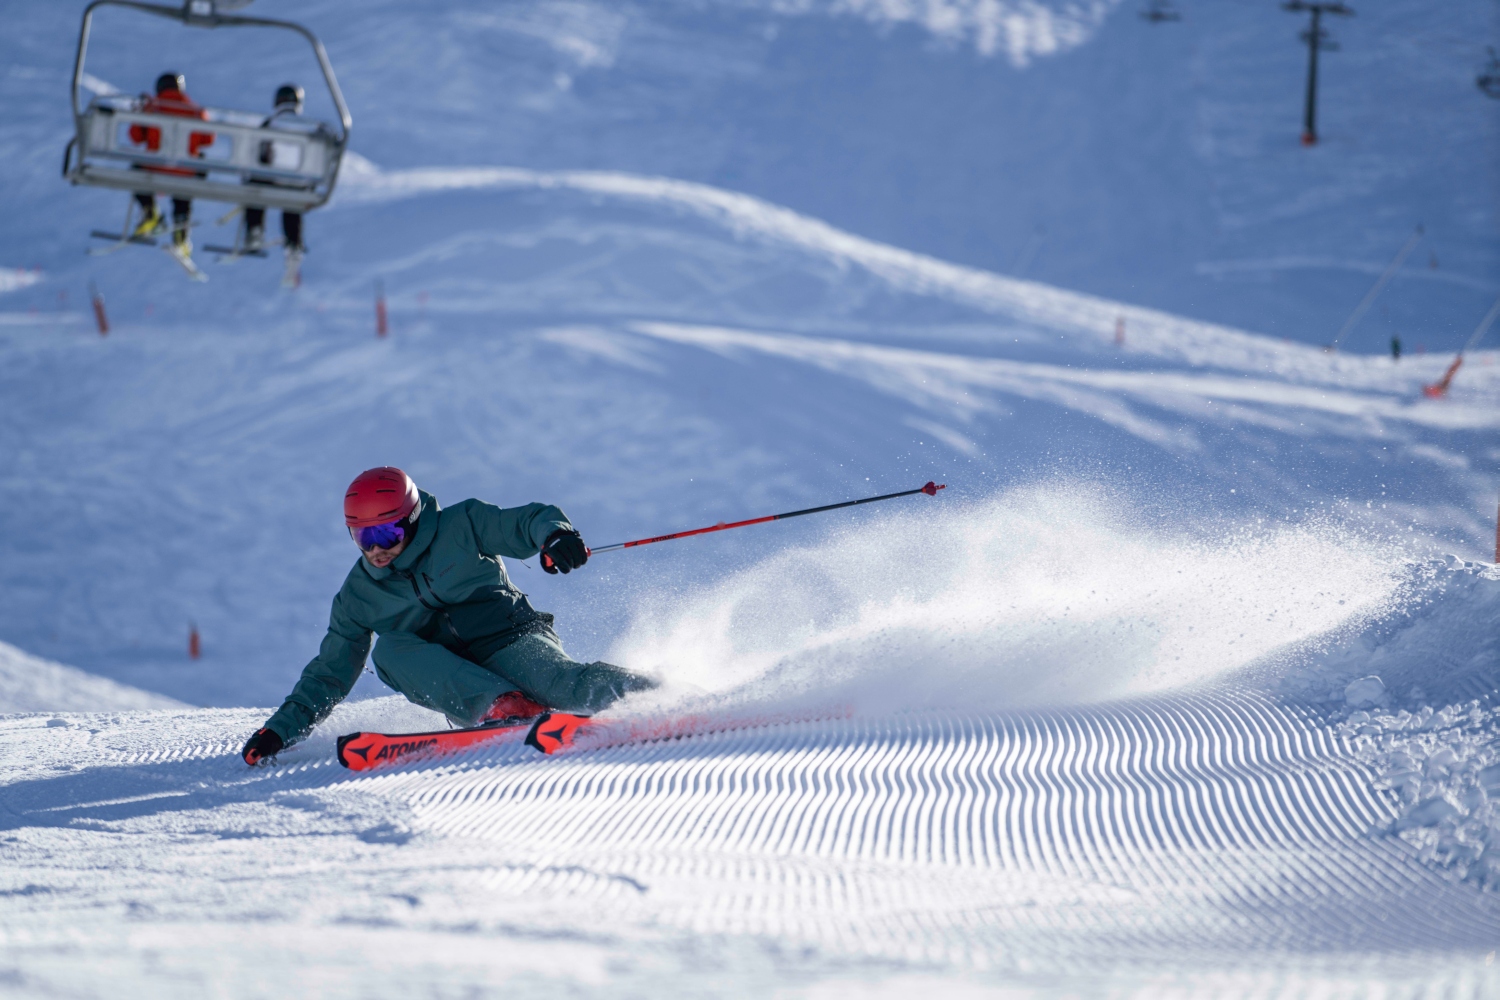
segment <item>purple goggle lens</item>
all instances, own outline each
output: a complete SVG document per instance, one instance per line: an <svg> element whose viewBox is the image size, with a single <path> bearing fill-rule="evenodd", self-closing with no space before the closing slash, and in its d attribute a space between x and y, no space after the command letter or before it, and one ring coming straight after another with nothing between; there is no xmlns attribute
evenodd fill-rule
<svg viewBox="0 0 1500 1000"><path fill-rule="evenodd" d="M405 538L405 529L394 522L354 529L353 533L356 541L361 549L368 550L375 548L390 548Z"/></svg>

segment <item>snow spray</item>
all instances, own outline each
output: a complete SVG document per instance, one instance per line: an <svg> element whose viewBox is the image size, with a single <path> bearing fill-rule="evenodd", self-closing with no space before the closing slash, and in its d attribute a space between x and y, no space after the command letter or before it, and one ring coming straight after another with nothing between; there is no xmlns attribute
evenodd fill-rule
<svg viewBox="0 0 1500 1000"><path fill-rule="evenodd" d="M918 517L904 511L811 546L789 549L693 593L648 597L608 659L661 674L673 688L698 691L728 707L749 702L785 710L849 704L859 715L916 709L1000 710L1024 706L1079 704L1205 682L1378 616L1394 604L1403 587L1403 559L1380 545L1331 526L1246 527L1216 539L1144 529L1089 489L1038 488Z"/></svg>

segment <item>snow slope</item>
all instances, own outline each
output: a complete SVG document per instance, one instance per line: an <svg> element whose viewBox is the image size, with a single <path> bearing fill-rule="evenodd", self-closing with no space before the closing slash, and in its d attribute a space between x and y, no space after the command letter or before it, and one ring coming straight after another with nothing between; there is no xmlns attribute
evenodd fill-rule
<svg viewBox="0 0 1500 1000"><path fill-rule="evenodd" d="M5 40L1 263L31 268L0 285L0 503L16 520L0 537L0 635L19 679L44 677L31 653L81 666L68 697L126 686L210 709L57 700L0 721L0 985L15 995L283 996L291 983L322 996L677 995L1493 995L1500 852L1493 543L1500 390L1494 350L1473 353L1445 400L1421 395L1496 292L1492 192L1484 171L1493 113L1462 73L1482 12L1399 3L1336 26L1347 49L1329 60L1325 145L1295 150L1294 19L1244 3L1189 7L1181 24L1151 29L1126 4L615 4L298 6L327 39L355 107L358 137L336 201L310 218L305 287L277 295L273 265L214 266L203 288L148 251L82 258L81 233L119 213L119 196L62 188L53 171L67 130L56 101L77 8L26 7ZM361 467L400 464L442 500L557 501L596 544L939 481L942 494L599 557L565 579L511 566L574 652L656 671L667 686L613 713L641 727L687 718L688 736L542 758L515 744L356 778L332 761L338 732L440 726L367 676L333 718L271 768L246 770L236 752L312 655L353 552L337 526L339 490ZM1419 218L1431 238L1341 355L1317 349ZM205 100L232 100L246 55L215 35L184 67ZM144 44L101 55L95 75L130 90L172 44L113 25ZM83 315L88 280L103 288L115 326L102 340ZM290 54L259 50L269 87L301 71ZM1395 362L1380 352L1394 330L1435 350ZM392 336L372 336L375 281L389 294ZM203 658L186 657L189 622L204 636Z"/></svg>
<svg viewBox="0 0 1500 1000"><path fill-rule="evenodd" d="M129 687L71 667L32 656L8 644L0 643L0 713L61 712L170 708L181 707L181 703L169 697Z"/></svg>

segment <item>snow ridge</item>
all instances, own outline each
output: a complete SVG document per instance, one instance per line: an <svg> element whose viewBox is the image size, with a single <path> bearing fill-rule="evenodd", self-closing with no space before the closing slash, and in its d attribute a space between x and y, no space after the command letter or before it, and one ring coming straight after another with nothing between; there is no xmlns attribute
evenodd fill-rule
<svg viewBox="0 0 1500 1000"><path fill-rule="evenodd" d="M156 709L180 707L184 704L175 699L129 686L55 662L31 655L7 643L0 642L0 713L31 712L69 712L129 709Z"/></svg>
<svg viewBox="0 0 1500 1000"><path fill-rule="evenodd" d="M916 24L940 39L957 44L969 43L984 57L1003 53L1012 65L1022 69L1035 58L1060 54L1086 43L1120 0L772 0L771 7L781 15L817 14L858 17L879 25Z"/></svg>
<svg viewBox="0 0 1500 1000"><path fill-rule="evenodd" d="M728 228L739 237L789 244L847 265L862 267L897 289L919 295L938 295L993 313L1045 327L1088 335L1100 344L1112 342L1121 318L1130 326L1133 350L1196 365L1224 365L1282 371L1289 355L1303 362L1323 355L1307 345L1281 344L1251 333L948 262L848 233L824 222L748 195L689 181L605 171L540 171L509 167L438 167L384 171L365 160L343 179L337 204L352 205L393 201L441 191L466 190L562 189L674 207Z"/></svg>

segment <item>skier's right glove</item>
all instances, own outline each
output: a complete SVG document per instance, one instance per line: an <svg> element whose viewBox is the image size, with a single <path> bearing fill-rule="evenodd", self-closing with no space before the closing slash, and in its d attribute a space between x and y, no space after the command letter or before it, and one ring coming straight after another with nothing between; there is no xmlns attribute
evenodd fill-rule
<svg viewBox="0 0 1500 1000"><path fill-rule="evenodd" d="M548 536L541 549L541 560L542 568L551 575L560 571L565 574L585 564L589 557L589 552L578 532L562 529L558 529Z"/></svg>
<svg viewBox="0 0 1500 1000"><path fill-rule="evenodd" d="M282 738L275 732L267 728L262 728L252 735L242 749L242 755L248 766L255 766L263 760L275 756L284 746Z"/></svg>

